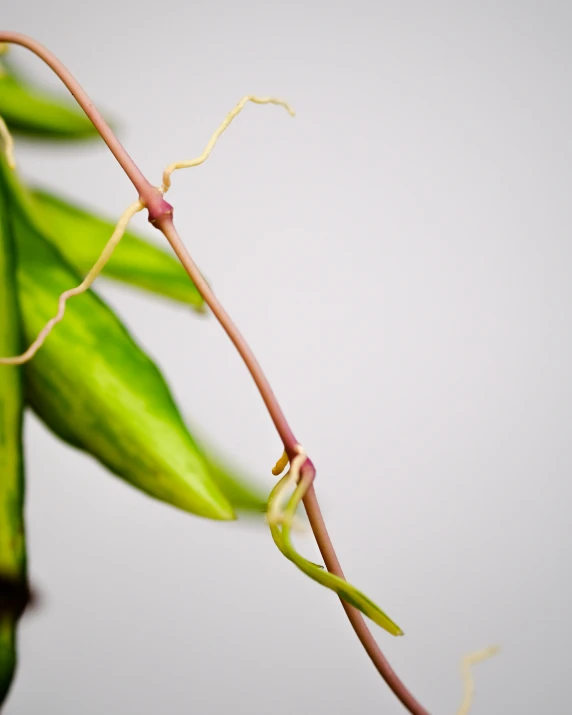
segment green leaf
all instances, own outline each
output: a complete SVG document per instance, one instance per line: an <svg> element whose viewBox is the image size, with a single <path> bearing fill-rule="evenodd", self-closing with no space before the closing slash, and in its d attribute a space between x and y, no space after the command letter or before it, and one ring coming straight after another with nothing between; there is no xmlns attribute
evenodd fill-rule
<svg viewBox="0 0 572 715"><path fill-rule="evenodd" d="M150 495L187 511L212 519L233 519L233 509L210 475L204 459L184 424L162 375L148 356L141 350L109 307L92 290L68 301L64 320L57 325L35 357L24 366L28 402L49 427L64 440L94 456L120 477ZM17 283L26 346L32 342L49 319L55 315L59 294L81 282L79 277L44 236L34 217L31 200L3 159L0 163L0 184L8 197L10 222L16 241L18 258Z"/></svg>
<svg viewBox="0 0 572 715"><path fill-rule="evenodd" d="M198 311L204 312L204 301L182 266L174 257L132 232L127 230L101 274L190 305ZM84 209L67 202L48 192L37 189L33 193L35 213L42 225L45 235L57 248L71 266L82 275L86 274L97 260L115 227L113 222L95 216Z"/></svg>
<svg viewBox="0 0 572 715"><path fill-rule="evenodd" d="M3 60L0 64L0 114L6 122L11 132L33 137L64 140L92 138L98 135L92 124L80 108L70 99L65 99L34 87L25 81Z"/></svg>
<svg viewBox="0 0 572 715"><path fill-rule="evenodd" d="M306 485L302 482L298 483L283 512L278 506L284 493L291 485L291 473L281 479L271 493L268 504L268 514L278 513L281 521L277 522L269 515L269 523L272 536L279 550L303 572L313 580L333 591L342 599L361 612L386 631L395 636L403 635L401 628L368 597L351 584L301 556L294 548L291 538L291 527L297 508L301 501L306 490Z"/></svg>
<svg viewBox="0 0 572 715"><path fill-rule="evenodd" d="M0 707L6 696L14 673L16 661L16 627L20 609L12 608L16 596L27 593L25 538L24 527L24 475L22 441L23 388L22 381L22 368L0 365ZM21 347L21 327L15 287L15 248L9 228L3 196L0 192L0 355L18 353Z"/></svg>
<svg viewBox="0 0 572 715"><path fill-rule="evenodd" d="M8 615L0 614L0 707L7 697L15 673L17 656L16 649L16 622L14 618Z"/></svg>
<svg viewBox="0 0 572 715"><path fill-rule="evenodd" d="M199 447L208 466L209 472L221 490L238 512L264 515L267 505L267 494L257 485L252 483L250 479L234 466L230 464L202 442L199 442Z"/></svg>

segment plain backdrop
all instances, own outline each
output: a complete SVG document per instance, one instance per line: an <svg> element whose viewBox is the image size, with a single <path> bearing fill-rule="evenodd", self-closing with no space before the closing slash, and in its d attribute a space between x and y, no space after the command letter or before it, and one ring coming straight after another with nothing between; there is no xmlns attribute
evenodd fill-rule
<svg viewBox="0 0 572 715"><path fill-rule="evenodd" d="M103 110L116 119L127 148L155 184L168 162L199 155L215 127L244 94L286 97L298 112L294 121L280 108L248 106L224 136L207 165L175 176L171 197L180 231L192 253L260 358L297 436L318 466L317 490L346 574L401 624L407 634L402 640L374 631L393 665L432 714L454 714L461 699L459 664L464 653L498 643L502 653L476 669L477 696L472 715L563 713L570 711L572 430L572 144L571 57L572 5L568 2L473 2L182 1L4 1L0 17L1 27L33 34L64 60ZM90 458L62 445L32 416L26 421L30 574L44 596L42 607L21 624L21 664L5 715L187 714L309 715L401 713L401 707L378 677L354 637L334 596L308 580L277 552L264 525L208 523L151 500L108 474ZM161 366L189 423L270 490L280 444L244 366L214 320L197 318L183 307L104 282L97 286ZM73 147L17 144L23 174L114 218L135 198L134 191L101 142ZM14 50L12 58L38 81L57 89L58 81L26 51ZM318 558L308 534L297 541L304 554ZM159 241L141 214L133 224Z"/></svg>

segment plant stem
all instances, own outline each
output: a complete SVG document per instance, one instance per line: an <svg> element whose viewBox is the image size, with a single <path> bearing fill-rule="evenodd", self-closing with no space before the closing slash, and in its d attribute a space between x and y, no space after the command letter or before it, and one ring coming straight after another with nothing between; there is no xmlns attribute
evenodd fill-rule
<svg viewBox="0 0 572 715"><path fill-rule="evenodd" d="M377 670L394 694L412 715L429 715L429 713L413 695L396 673L381 650L366 623L361 613L342 599L340 600L355 633ZM312 530L321 554L328 570L341 578L346 579L328 533L317 499L314 487L312 484L306 493L303 501Z"/></svg>
<svg viewBox="0 0 572 715"><path fill-rule="evenodd" d="M157 228L163 232L190 277L240 354L254 380L280 436L291 461L295 455L297 443L270 385L253 353L234 323L201 274L181 239L174 225L171 214L156 222ZM383 654L360 612L342 599L339 599L358 638L378 671L390 688L412 715L429 715L428 711L417 701L397 675ZM345 577L325 524L313 485L310 485L303 501L313 533L328 570L341 578ZM302 475L315 477L315 467L307 458L301 470Z"/></svg>
<svg viewBox="0 0 572 715"><path fill-rule="evenodd" d="M61 61L49 50L40 43L29 36L16 32L0 31L0 43L7 43L19 45L28 49L45 62L61 80L76 100L125 172L138 193L140 199L153 215L168 211L172 211L172 207L163 199L162 195L146 178L117 138L103 117L80 84Z"/></svg>
<svg viewBox="0 0 572 715"><path fill-rule="evenodd" d="M180 237L174 225L172 214L163 217L155 222L156 227L164 234L189 276L225 331L244 361L258 389L287 452L290 462L296 455L296 447L298 443L271 388L269 383L250 347L228 314L203 277Z"/></svg>
<svg viewBox="0 0 572 715"><path fill-rule="evenodd" d="M203 277L178 234L173 221L173 208L163 197L161 192L148 181L114 134L81 86L57 57L41 44L29 37L20 33L0 31L0 43L11 43L25 47L42 59L64 83L93 124L132 183L139 194L139 199L149 211L149 221L165 235L183 266L241 356L258 389L282 441L290 462L296 456L298 444L266 377L252 351L236 326ZM357 636L379 673L396 696L412 715L429 715L428 711L417 701L393 670L383 654L359 611L344 601L339 599ZM303 499L313 533L328 570L341 578L345 578L324 522L312 483ZM301 476L311 480L315 477L315 467L307 457L301 468Z"/></svg>
<svg viewBox="0 0 572 715"><path fill-rule="evenodd" d="M295 450L297 443L272 390L259 364L245 340L230 317L200 273L177 232L171 214L155 224L166 237L190 277L237 349L251 374L271 416L291 461L296 454ZM383 654L360 612L342 599L339 599L358 638L378 671L395 695L413 715L429 715L428 711L417 701L397 675ZM311 484L303 500L309 521L319 549L328 570L341 578L345 577L325 524L313 485ZM301 469L301 476L307 476L309 471L312 479L315 475L315 469L310 460L306 459Z"/></svg>

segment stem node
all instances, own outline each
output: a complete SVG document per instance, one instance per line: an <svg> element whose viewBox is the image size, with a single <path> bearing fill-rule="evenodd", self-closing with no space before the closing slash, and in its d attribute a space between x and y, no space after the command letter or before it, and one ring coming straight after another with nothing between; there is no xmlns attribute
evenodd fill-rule
<svg viewBox="0 0 572 715"><path fill-rule="evenodd" d="M55 55L33 39L23 34L0 30L0 45L7 43L19 45L28 49L45 62L63 82L94 125L139 194L139 201L128 210L136 211L146 207L149 213L149 221L163 233L190 277L237 349L251 374L279 434L291 464L299 454L299 445L252 351L204 279L180 238L173 223L173 207L163 198L163 194L169 187L170 173L177 168L199 165L207 158L218 137L247 102L281 104L293 115L291 108L284 101L268 98L244 97L213 136L204 154L196 160L170 166L164 176L163 188L153 187L126 151L77 81ZM355 632L377 670L399 700L412 715L429 715L427 710L417 701L393 670L384 656L358 610L342 599L342 605ZM300 468L300 476L309 483L303 500L311 527L328 571L345 580L345 578L325 525L312 483L316 472L313 464L307 456Z"/></svg>
<svg viewBox="0 0 572 715"><path fill-rule="evenodd" d="M148 211L148 219L151 224L156 227L159 228L162 222L166 219L172 220L174 210L172 205L164 199L160 191L157 188L156 193L150 194L144 197L140 197L140 201L145 204Z"/></svg>

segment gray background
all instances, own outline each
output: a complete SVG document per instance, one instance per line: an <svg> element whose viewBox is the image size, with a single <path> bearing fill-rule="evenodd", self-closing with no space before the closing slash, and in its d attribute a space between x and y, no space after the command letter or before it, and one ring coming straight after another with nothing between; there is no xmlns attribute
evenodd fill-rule
<svg viewBox="0 0 572 715"><path fill-rule="evenodd" d="M299 112L295 121L275 107L249 107L226 134L206 166L176 176L170 197L187 244L260 358L299 438L319 466L318 489L331 532L349 576L398 620L408 635L396 640L377 630L379 641L399 672L432 713L454 713L460 701L459 659L466 652L499 642L503 653L476 670L478 694L472 715L561 713L570 710L571 496L572 361L571 246L572 119L570 46L572 6L569 2L253 2L3 1L1 26L34 34L63 58L98 103L121 121L126 146L156 184L164 164L200 153L213 130L243 94L285 96ZM263 526L209 523L153 502L107 474L90 459L59 444L31 417L27 422L31 574L45 595L44 608L22 624L21 666L6 714L240 713L262 715L402 712L356 642L334 597L308 581L280 556ZM270 469L281 447L246 371L214 320L198 320L183 308L105 283L99 287L163 368L189 421L271 488ZM105 148L96 143L85 149L18 147L23 172L112 215L119 215L135 194ZM16 58L51 87L58 81L20 49ZM305 553L316 556L308 535L298 542Z"/></svg>

